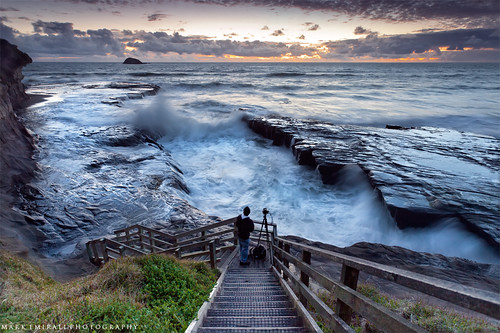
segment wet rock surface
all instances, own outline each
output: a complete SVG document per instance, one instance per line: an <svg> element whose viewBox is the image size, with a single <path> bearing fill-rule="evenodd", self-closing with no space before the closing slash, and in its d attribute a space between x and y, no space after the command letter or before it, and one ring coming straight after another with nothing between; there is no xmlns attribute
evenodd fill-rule
<svg viewBox="0 0 500 333"><path fill-rule="evenodd" d="M458 220L470 231L485 239L488 243L498 249L500 242L500 223L498 219L499 186L498 182L500 141L496 138L436 128L425 128L400 130L341 125L334 125L326 122L278 117L259 117L246 120L249 127L257 133L272 140L274 144L290 147L299 164L312 166L318 170L324 184L336 184L342 181L351 170L361 168L386 205L399 228L417 227L421 228L429 226L445 218L453 218Z"/></svg>
<svg viewBox="0 0 500 333"><path fill-rule="evenodd" d="M183 178L181 169L161 144L157 142L158 136L135 126L130 116L122 117L122 112L132 114L136 105L131 95L136 95L143 99L156 94L160 88L153 84L137 82L111 82L106 83L71 87L71 94L59 97L66 99L60 108L58 101L30 109L27 116L27 126L31 127L36 135L38 171L33 180L20 189L22 199L16 208L26 224L39 233L37 249L40 255L57 258L71 258L80 256L88 240L112 235L115 230L135 224L139 224L162 228L171 232L180 232L217 220L189 205L185 199L189 189ZM126 107L118 111L113 106L100 103L102 98L128 101Z"/></svg>
<svg viewBox="0 0 500 333"><path fill-rule="evenodd" d="M106 99L101 100L101 103L110 105L114 105L118 107L122 107L124 101L135 99L142 99L147 96L152 96L157 94L160 89L160 87L154 84L135 82L110 82L112 83L92 84L88 84L83 86L83 88L88 89L113 90L118 90L122 93L118 96L111 96Z"/></svg>

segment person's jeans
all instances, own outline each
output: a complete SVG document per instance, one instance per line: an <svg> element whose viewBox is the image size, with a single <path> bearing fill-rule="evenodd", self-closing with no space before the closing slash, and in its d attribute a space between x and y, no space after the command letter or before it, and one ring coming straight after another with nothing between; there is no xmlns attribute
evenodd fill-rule
<svg viewBox="0 0 500 333"><path fill-rule="evenodd" d="M244 263L246 263L248 259L248 251L249 247L250 239L242 240L244 239L239 238L240 254L240 261Z"/></svg>

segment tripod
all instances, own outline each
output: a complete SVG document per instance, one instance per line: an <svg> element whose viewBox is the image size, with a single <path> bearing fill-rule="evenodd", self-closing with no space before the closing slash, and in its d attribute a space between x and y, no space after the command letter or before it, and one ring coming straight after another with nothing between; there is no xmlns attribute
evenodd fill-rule
<svg viewBox="0 0 500 333"><path fill-rule="evenodd" d="M265 207L262 212L263 214L263 220L260 233L259 232L259 237L257 247L260 245L260 242L262 234L263 229L265 226L266 238L266 243L267 241L270 257L270 261L272 265L273 263L273 250L271 242L269 238L269 230L268 226L267 215L270 212Z"/></svg>

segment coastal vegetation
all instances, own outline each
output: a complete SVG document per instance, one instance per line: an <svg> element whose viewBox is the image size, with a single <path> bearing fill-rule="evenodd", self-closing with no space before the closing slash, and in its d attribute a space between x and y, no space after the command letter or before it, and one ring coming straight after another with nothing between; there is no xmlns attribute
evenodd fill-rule
<svg viewBox="0 0 500 333"><path fill-rule="evenodd" d="M360 293L387 308L399 314L406 319L430 332L437 333L475 333L498 332L500 328L479 318L468 317L449 309L428 305L421 300L412 298L406 298L400 299L391 297L383 293L374 286L370 284L360 284L357 289ZM383 333L357 314L353 314L351 325L356 332ZM335 299L331 293L322 290L318 295L330 308L335 309ZM326 332L331 332L322 321L320 317L316 318L321 328Z"/></svg>
<svg viewBox="0 0 500 333"><path fill-rule="evenodd" d="M153 255L120 259L108 263L95 274L64 283L60 283L47 276L41 269L5 251L0 251L0 331L17 331L21 330L34 331L38 328L54 331L74 332L84 330L94 331L175 332L183 332L195 317L199 308L208 297L217 279L218 271L210 269L206 264L198 262L179 261L174 258L162 255Z"/></svg>

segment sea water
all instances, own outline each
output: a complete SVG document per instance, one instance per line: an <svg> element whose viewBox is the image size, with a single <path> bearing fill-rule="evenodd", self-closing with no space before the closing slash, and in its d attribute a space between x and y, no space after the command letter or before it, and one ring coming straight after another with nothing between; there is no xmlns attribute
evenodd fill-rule
<svg viewBox="0 0 500 333"><path fill-rule="evenodd" d="M406 126L434 126L500 137L500 92L499 66L495 64L327 64L155 63L135 66L105 63L34 63L24 70L29 92L54 95L36 115L50 120L51 127L39 132L41 136L50 136L57 131L56 140L78 142L84 128L117 124L137 124L157 127L164 134L160 141L179 165L190 194L179 193L185 200L208 214L227 218L237 215L246 204L253 209L253 218L259 221L261 208L268 207L281 234L291 234L340 246L348 246L361 241L403 246L415 250L492 262L498 258L485 242L462 228L454 221L443 221L438 226L421 230L398 230L365 178L360 176L349 183L356 186L334 187L322 184L318 174L296 163L289 150L274 145L250 131L241 120L243 115L277 114L297 118L317 119L334 123L381 127L388 123ZM122 81L158 84L161 88L159 95L141 100L126 100L120 107L98 103L116 92L106 90L92 91L91 97L84 86ZM72 164L46 159L51 168L72 169ZM57 146L52 144L50 154L57 154ZM91 104L86 111L82 113L82 105ZM77 161L79 152L75 149L72 153Z"/></svg>

